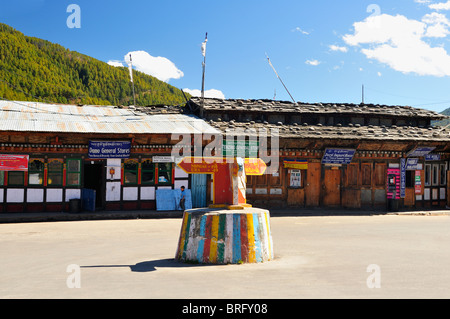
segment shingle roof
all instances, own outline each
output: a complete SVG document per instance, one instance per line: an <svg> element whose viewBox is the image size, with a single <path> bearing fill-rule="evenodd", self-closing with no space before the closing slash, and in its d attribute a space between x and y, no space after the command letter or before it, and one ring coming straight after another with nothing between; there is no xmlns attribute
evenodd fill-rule
<svg viewBox="0 0 450 319"><path fill-rule="evenodd" d="M360 140L393 141L419 141L450 142L450 129L444 129L440 127L431 127L426 128L422 127L400 126L376 126L372 125L366 126L362 126L358 124L345 126L339 126L307 125L292 125L259 123L254 121L246 122L228 121L230 122L215 121L211 120L207 123L225 133L233 134L242 135L246 134L251 135L259 132L260 129L266 129L269 135L271 130L277 129L280 137L285 138L332 139Z"/></svg>
<svg viewBox="0 0 450 319"><path fill-rule="evenodd" d="M209 111L242 111L282 113L315 114L319 113L322 114L377 115L383 115L391 117L421 117L436 120L444 119L448 117L433 111L405 106L392 106L373 104L326 103L295 103L287 101L261 100L254 100L205 98L204 103L204 110ZM199 106L203 103L200 97L193 97L190 102Z"/></svg>

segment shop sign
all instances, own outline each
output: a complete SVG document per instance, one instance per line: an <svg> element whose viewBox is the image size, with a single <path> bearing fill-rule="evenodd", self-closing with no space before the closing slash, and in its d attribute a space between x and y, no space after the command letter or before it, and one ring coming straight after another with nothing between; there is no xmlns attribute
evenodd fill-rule
<svg viewBox="0 0 450 319"><path fill-rule="evenodd" d="M28 167L29 157L28 155L18 155L0 154L0 171L28 171Z"/></svg>
<svg viewBox="0 0 450 319"><path fill-rule="evenodd" d="M419 159L417 158L408 158L406 162L406 170L417 170L419 162L418 164Z"/></svg>
<svg viewBox="0 0 450 319"><path fill-rule="evenodd" d="M355 149L326 149L324 155L322 159L322 164L350 164L353 158L356 151Z"/></svg>
<svg viewBox="0 0 450 319"><path fill-rule="evenodd" d="M173 163L175 160L173 156L153 156L152 159L153 163Z"/></svg>
<svg viewBox="0 0 450 319"><path fill-rule="evenodd" d="M425 161L440 161L441 159L441 155L439 154L428 154L426 155L425 156Z"/></svg>
<svg viewBox="0 0 450 319"><path fill-rule="evenodd" d="M120 158L129 158L130 154L131 146L131 141L89 141L89 146L88 157L92 159L99 159Z"/></svg>
<svg viewBox="0 0 450 319"><path fill-rule="evenodd" d="M435 148L436 147L418 147L414 149L407 154L407 157L423 157L428 154L432 152Z"/></svg>

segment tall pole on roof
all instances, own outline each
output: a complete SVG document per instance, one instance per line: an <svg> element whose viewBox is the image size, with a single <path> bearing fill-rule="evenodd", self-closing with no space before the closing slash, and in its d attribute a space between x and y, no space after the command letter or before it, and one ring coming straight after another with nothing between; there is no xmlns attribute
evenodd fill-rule
<svg viewBox="0 0 450 319"><path fill-rule="evenodd" d="M133 96L133 98L134 104L132 105L136 106L135 93L134 83L133 79L132 64L132 58L130 53L129 58L130 58L129 61L128 66L129 64L130 80L132 84Z"/></svg>
<svg viewBox="0 0 450 319"><path fill-rule="evenodd" d="M204 102L205 80L205 76L206 58L206 49L207 37L207 33L206 31L205 39L201 47L203 57L202 68L203 69L202 74L202 85L201 96L202 110L204 106Z"/></svg>
<svg viewBox="0 0 450 319"><path fill-rule="evenodd" d="M364 104L365 103L364 98L364 83L362 86L362 104Z"/></svg>
<svg viewBox="0 0 450 319"><path fill-rule="evenodd" d="M271 66L277 77L280 81L287 92L291 98L294 104L295 103L296 103L295 99L294 99L285 85L281 78L278 74L271 62L269 57L266 52L266 57L270 66Z"/></svg>

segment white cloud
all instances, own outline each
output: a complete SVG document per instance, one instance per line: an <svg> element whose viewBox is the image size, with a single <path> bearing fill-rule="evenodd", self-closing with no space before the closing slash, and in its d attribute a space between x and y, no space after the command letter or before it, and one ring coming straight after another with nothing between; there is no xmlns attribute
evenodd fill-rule
<svg viewBox="0 0 450 319"><path fill-rule="evenodd" d="M137 70L146 74L153 76L162 81L167 82L171 79L178 79L184 76L184 73L175 66L175 64L168 59L164 57L153 57L148 53L144 51L134 51L127 53L124 57L124 59L127 63L130 59L130 55L131 53L133 67Z"/></svg>
<svg viewBox="0 0 450 319"><path fill-rule="evenodd" d="M446 1L448 2L442 3L430 4L429 7L431 9L439 11L440 10L450 10L450 1Z"/></svg>
<svg viewBox="0 0 450 319"><path fill-rule="evenodd" d="M450 22L444 14L434 12L434 13L429 14L425 15L422 19L422 21L428 25L426 34L424 35L427 37L445 37L449 34L450 34L448 27L450 26Z"/></svg>
<svg viewBox="0 0 450 319"><path fill-rule="evenodd" d="M211 90L205 90L205 95L203 95L207 98L214 98L225 99L225 97L222 91L214 89L209 89ZM201 90L195 89L190 90L192 89L185 88L183 91L193 96L197 97L201 97Z"/></svg>
<svg viewBox="0 0 450 319"><path fill-rule="evenodd" d="M343 39L348 45L361 47L361 51L367 58L378 61L389 66L395 70L404 73L415 73L420 75L443 76L450 76L450 57L447 52L443 47L433 47L422 39L430 37L441 37L448 34L447 26L448 20L443 16L431 14L424 17L422 21L412 20L400 15L393 16L385 14L380 15L371 16L361 22L354 23L354 34L345 35Z"/></svg>
<svg viewBox="0 0 450 319"><path fill-rule="evenodd" d="M382 75L382 73L381 72L377 72L377 74L380 78Z"/></svg>
<svg viewBox="0 0 450 319"><path fill-rule="evenodd" d="M304 62L308 65L315 66L319 66L317 65L321 64L321 62L317 60L308 60Z"/></svg>
<svg viewBox="0 0 450 319"><path fill-rule="evenodd" d="M347 47L343 47L335 45L330 45L329 47L331 51L337 51L344 52L344 53L348 51L348 48Z"/></svg>
<svg viewBox="0 0 450 319"><path fill-rule="evenodd" d="M297 27L293 29L292 32L300 32L300 33L305 35L309 35L310 33L301 29L300 27Z"/></svg>
<svg viewBox="0 0 450 319"><path fill-rule="evenodd" d="M122 62L115 60L111 60L106 63L108 64L115 67L122 67L124 66Z"/></svg>

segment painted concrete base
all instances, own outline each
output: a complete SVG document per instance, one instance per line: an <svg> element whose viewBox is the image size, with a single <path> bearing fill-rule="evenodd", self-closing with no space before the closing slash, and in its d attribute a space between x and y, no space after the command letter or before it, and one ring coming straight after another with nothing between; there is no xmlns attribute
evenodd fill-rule
<svg viewBox="0 0 450 319"><path fill-rule="evenodd" d="M207 208L187 210L184 213L178 246L175 259L186 262L213 264L223 264L256 263L273 260L273 245L270 226L270 215L269 210L247 207L239 211L234 210Z"/></svg>

